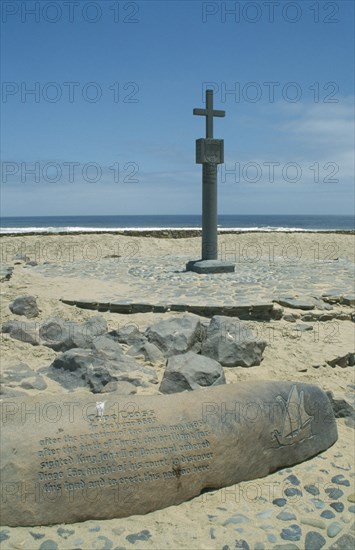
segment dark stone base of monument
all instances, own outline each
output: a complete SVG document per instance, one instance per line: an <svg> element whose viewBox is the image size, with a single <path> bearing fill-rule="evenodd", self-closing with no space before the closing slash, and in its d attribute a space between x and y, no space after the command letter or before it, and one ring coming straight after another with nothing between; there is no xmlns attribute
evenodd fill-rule
<svg viewBox="0 0 355 550"><path fill-rule="evenodd" d="M235 264L231 262L224 261L218 260L197 260L187 262L186 267L186 271L193 271L200 274L206 274L229 273L235 271Z"/></svg>
<svg viewBox="0 0 355 550"><path fill-rule="evenodd" d="M326 394L316 386L289 382L242 382L165 396L118 396L106 394L103 401L91 401L85 396L75 397L65 396L5 397L0 404L2 437L0 471L2 502L2 524L9 526L31 526L115 518L147 513L186 501L210 488L216 489L264 476L308 459L331 446L337 439L337 428L331 404Z"/></svg>

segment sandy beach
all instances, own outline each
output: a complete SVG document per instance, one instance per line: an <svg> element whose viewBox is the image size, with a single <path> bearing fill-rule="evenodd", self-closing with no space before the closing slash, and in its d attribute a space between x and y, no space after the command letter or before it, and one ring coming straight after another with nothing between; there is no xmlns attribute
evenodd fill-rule
<svg viewBox="0 0 355 550"><path fill-rule="evenodd" d="M354 238L353 234L317 233L252 232L239 234L222 234L219 239L219 257L236 262L235 274L211 275L185 274L186 260L200 258L200 237L164 238L107 234L3 236L0 241L3 266L13 269L1 284L1 323L13 320L27 321L26 317L13 315L8 306L18 296L31 295L36 298L40 312L34 320L39 325L54 316L67 321L83 322L96 315L102 315L111 331L126 325L135 325L141 332L159 320L186 314L182 306L204 306L213 304L218 307L270 304L274 313L266 320L251 317L248 321L251 331L267 341L261 364L250 368L224 367L227 384L248 380L275 380L300 381L316 385L353 405L355 384L353 363L342 364L342 358L354 353ZM263 478L204 494L185 503L142 516L45 527L21 528L1 527L2 548L51 549L83 549L122 550L131 548L231 550L237 548L256 550L317 548L350 550L355 540L354 521L354 419L337 418L339 437L335 445L313 459ZM1 371L25 362L34 372L50 365L59 353L43 345L34 346L3 333L1 337ZM12 389L31 395L44 391L54 396L67 391L58 383L46 377L47 389L26 389L13 384ZM164 361L153 364L159 383L137 388L137 394L156 394L166 366ZM137 313L114 313L107 304L124 301L135 306ZM281 305L285 298L304 299L318 300L312 308ZM89 309L69 304L80 301L98 304ZM166 310L159 312L149 311L148 305L161 304ZM181 312L170 310L169 304L181 305Z"/></svg>

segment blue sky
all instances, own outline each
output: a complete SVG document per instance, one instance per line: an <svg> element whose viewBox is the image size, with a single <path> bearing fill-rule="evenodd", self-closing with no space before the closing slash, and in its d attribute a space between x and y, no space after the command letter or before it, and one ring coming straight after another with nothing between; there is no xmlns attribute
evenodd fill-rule
<svg viewBox="0 0 355 550"><path fill-rule="evenodd" d="M354 98L354 2L345 0L337 2L279 1L214 2L182 1L17 2L2 0L2 139L1 216L101 214L193 214L201 211L201 166L195 164L195 139L205 136L204 118L191 115L193 107L203 107L205 88L213 88L215 108L226 110L226 117L214 120L215 137L225 139L225 164L219 167L218 180L219 210L220 214L352 214L354 206L353 114Z"/></svg>

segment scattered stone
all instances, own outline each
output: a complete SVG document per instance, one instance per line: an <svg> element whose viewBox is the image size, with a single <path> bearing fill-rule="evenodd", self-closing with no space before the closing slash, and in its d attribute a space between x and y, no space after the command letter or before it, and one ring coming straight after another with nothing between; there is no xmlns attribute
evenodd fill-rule
<svg viewBox="0 0 355 550"><path fill-rule="evenodd" d="M282 507L286 505L287 501L286 499L282 498L277 498L272 501L273 504L279 507Z"/></svg>
<svg viewBox="0 0 355 550"><path fill-rule="evenodd" d="M344 508L344 504L341 502L332 502L334 503L330 503L330 506L336 511L340 513L341 512L343 512Z"/></svg>
<svg viewBox="0 0 355 550"><path fill-rule="evenodd" d="M322 517L326 519L331 519L335 517L335 515L332 511L328 510L324 510L321 514L321 518Z"/></svg>
<svg viewBox="0 0 355 550"><path fill-rule="evenodd" d="M138 541L148 541L151 536L152 536L148 530L142 530L142 531L138 533L132 534L126 536L126 540L133 544Z"/></svg>
<svg viewBox="0 0 355 550"><path fill-rule="evenodd" d="M2 542L9 539L10 537L10 535L8 535L9 530L1 530L0 533L0 542Z"/></svg>
<svg viewBox="0 0 355 550"><path fill-rule="evenodd" d="M38 550L56 550L58 549L58 545L55 541L48 539L41 544Z"/></svg>
<svg viewBox="0 0 355 550"><path fill-rule="evenodd" d="M327 535L329 538L333 538L338 535L343 528L343 526L338 522L332 522L328 527L327 531Z"/></svg>
<svg viewBox="0 0 355 550"><path fill-rule="evenodd" d="M346 479L343 474L339 474L333 477L332 477L331 481L336 484L344 486L350 486L350 484L349 480Z"/></svg>
<svg viewBox="0 0 355 550"><path fill-rule="evenodd" d="M124 355L119 355L112 359L108 359L104 353L99 354L91 350L76 348L69 350L58 356L48 368L40 369L43 372L50 378L62 385L66 389L71 390L81 387L87 387L94 393L98 393L118 390L120 386L107 386L111 382L117 381L124 382L129 382L135 386L147 386L143 376L148 375L148 383L157 383L157 376L155 372L152 368L143 366L131 358ZM123 393L126 393L129 388L122 386Z"/></svg>
<svg viewBox="0 0 355 550"><path fill-rule="evenodd" d="M118 331L113 331L113 333L117 339L118 342L123 344L130 345L137 343L137 341L144 341L144 336L140 332L138 327L135 324L131 323L130 324L126 324L118 329Z"/></svg>
<svg viewBox="0 0 355 550"><path fill-rule="evenodd" d="M268 534L268 536L267 537L269 542L271 543L275 543L277 541L277 537L273 534Z"/></svg>
<svg viewBox="0 0 355 550"><path fill-rule="evenodd" d="M37 323L29 321L23 321L12 320L5 322L2 326L2 333L9 333L10 337L32 345L39 345L39 327Z"/></svg>
<svg viewBox="0 0 355 550"><path fill-rule="evenodd" d="M9 308L11 312L17 315L23 315L29 318L33 318L39 316L39 311L36 299L34 296L28 295L23 295L16 298L13 302L9 304Z"/></svg>
<svg viewBox="0 0 355 550"><path fill-rule="evenodd" d="M292 308L304 310L311 310L315 308L317 304L317 300L315 298L308 296L298 296L296 297L283 297L273 301L276 302L282 306Z"/></svg>
<svg viewBox="0 0 355 550"><path fill-rule="evenodd" d="M296 515L292 513L286 511L282 511L276 516L277 518L278 519L282 521L289 521L294 520L296 519Z"/></svg>
<svg viewBox="0 0 355 550"><path fill-rule="evenodd" d="M265 550L265 545L261 542L256 542L254 546L254 550Z"/></svg>
<svg viewBox="0 0 355 550"><path fill-rule="evenodd" d="M300 489L293 487L287 487L284 491L284 492L287 497L302 496L302 492Z"/></svg>
<svg viewBox="0 0 355 550"><path fill-rule="evenodd" d="M124 355L124 351L121 345L112 337L108 334L104 334L97 337L92 341L91 346L94 352L103 356L109 359L122 359L123 355Z"/></svg>
<svg viewBox="0 0 355 550"><path fill-rule="evenodd" d="M354 537L350 534L345 534L340 537L335 542L330 548L329 546L329 550L353 550L355 547L355 537Z"/></svg>
<svg viewBox="0 0 355 550"><path fill-rule="evenodd" d="M25 380L20 383L20 387L26 390L30 390L34 389L39 391L43 391L47 388L47 384L44 379L41 375L36 375L34 378Z"/></svg>
<svg viewBox="0 0 355 550"><path fill-rule="evenodd" d="M305 548L308 550L319 550L326 544L326 540L325 539L320 533L313 531L309 531L306 535L305 544Z"/></svg>
<svg viewBox="0 0 355 550"><path fill-rule="evenodd" d="M331 403L334 414L336 418L345 418L349 417L351 418L355 418L355 410L353 406L343 399L334 399L334 394L330 391L325 391Z"/></svg>
<svg viewBox="0 0 355 550"><path fill-rule="evenodd" d="M337 366L344 368L351 366L354 366L355 360L354 361L355 354L354 354L350 352L345 355L341 356L337 356L333 359L329 360L327 360L327 364L333 368Z"/></svg>
<svg viewBox="0 0 355 550"><path fill-rule="evenodd" d="M331 487L329 487L325 489L325 491L327 494L329 498L336 500L340 498L344 494L342 490L337 488Z"/></svg>
<svg viewBox="0 0 355 550"><path fill-rule="evenodd" d="M286 478L286 481L290 482L291 484L295 486L299 486L300 485L300 481L299 480L293 473Z"/></svg>
<svg viewBox="0 0 355 550"><path fill-rule="evenodd" d="M238 366L249 367L259 365L262 360L262 354L266 346L266 341L262 340L256 340L254 335L246 323L238 319L224 316L214 316L211 320L210 324L207 329L206 338L203 343L201 353L219 362L222 366L229 367L234 367Z"/></svg>
<svg viewBox="0 0 355 550"><path fill-rule="evenodd" d="M348 509L348 511L355 514L355 505L351 505Z"/></svg>
<svg viewBox="0 0 355 550"><path fill-rule="evenodd" d="M0 282L4 282L10 280L11 277L13 272L13 267L7 266L3 264L1 264L0 267Z"/></svg>
<svg viewBox="0 0 355 550"><path fill-rule="evenodd" d="M320 509L324 508L325 504L324 501L318 498L311 499L311 501L314 504L315 508Z"/></svg>
<svg viewBox="0 0 355 550"><path fill-rule="evenodd" d="M295 323L299 317L299 315L297 314L292 313L288 313L283 315L283 320L290 322Z"/></svg>
<svg viewBox="0 0 355 550"><path fill-rule="evenodd" d="M137 342L127 351L127 355L133 356L134 357L138 357L143 356L144 360L153 364L165 362L165 358L163 354L160 350L155 344L148 342Z"/></svg>
<svg viewBox="0 0 355 550"><path fill-rule="evenodd" d="M292 524L287 528L282 529L282 530L280 534L281 538L285 540L295 541L299 541L301 537L302 533L301 528L296 524Z"/></svg>
<svg viewBox="0 0 355 550"><path fill-rule="evenodd" d="M48 320L42 324L39 330L39 334L42 344L56 351L66 351L75 348L81 348L85 349L90 347L95 339L99 336L107 333L107 325L106 321L103 317L98 315L93 317L82 324L70 321L65 321L59 318L53 318Z"/></svg>
<svg viewBox="0 0 355 550"><path fill-rule="evenodd" d="M62 538L66 539L73 535L75 532L75 530L73 529L68 529L60 527L57 530L58 535Z"/></svg>
<svg viewBox="0 0 355 550"><path fill-rule="evenodd" d="M355 493L351 493L353 494L350 494L347 498L348 501L354 503L355 503Z"/></svg>
<svg viewBox="0 0 355 550"><path fill-rule="evenodd" d="M290 543L287 543L283 544L278 544L273 547L273 550L299 550L299 548L297 545ZM276 542L274 541L269 541L272 542ZM276 541L276 536L275 539Z"/></svg>
<svg viewBox="0 0 355 550"><path fill-rule="evenodd" d="M314 496L316 496L320 494L319 488L316 486L312 484L311 484L304 486L304 488L306 491Z"/></svg>
<svg viewBox="0 0 355 550"><path fill-rule="evenodd" d="M355 296L354 294L344 295L342 298L341 303L345 305L352 306L354 306L355 304Z"/></svg>
<svg viewBox="0 0 355 550"><path fill-rule="evenodd" d="M220 364L212 359L197 354L193 352L187 352L187 353L169 357L167 364L159 390L161 393L174 393L199 389L203 387L220 385L226 383L223 369Z"/></svg>
<svg viewBox="0 0 355 550"><path fill-rule="evenodd" d="M201 329L199 317L192 315L185 315L163 320L149 327L146 331L146 335L149 341L157 346L167 357L192 351L199 352L201 349Z"/></svg>
<svg viewBox="0 0 355 550"><path fill-rule="evenodd" d="M249 518L242 514L238 513L236 514L235 514L226 520L223 524L223 526L226 526L230 524L240 524L249 521Z"/></svg>
<svg viewBox="0 0 355 550"><path fill-rule="evenodd" d="M235 541L235 548L245 550L250 550L250 547L247 542L243 539L240 539Z"/></svg>
<svg viewBox="0 0 355 550"><path fill-rule="evenodd" d="M326 526L325 523L317 518L313 518L308 516L301 516L300 520L302 524L309 525L313 527L321 529L325 529Z"/></svg>

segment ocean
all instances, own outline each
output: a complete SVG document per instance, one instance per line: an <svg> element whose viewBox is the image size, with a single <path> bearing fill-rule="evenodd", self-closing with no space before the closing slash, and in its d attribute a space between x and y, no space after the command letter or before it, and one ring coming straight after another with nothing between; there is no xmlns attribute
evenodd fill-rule
<svg viewBox="0 0 355 550"><path fill-rule="evenodd" d="M0 217L0 234L49 233L55 233L68 232L72 233L89 232L113 232L121 230L149 231L168 229L188 230L201 228L201 215L153 215L119 216L105 215L103 216L59 216L37 217ZM354 217L349 215L340 216L318 215L219 215L218 222L220 231L226 230L247 231L355 231Z"/></svg>

